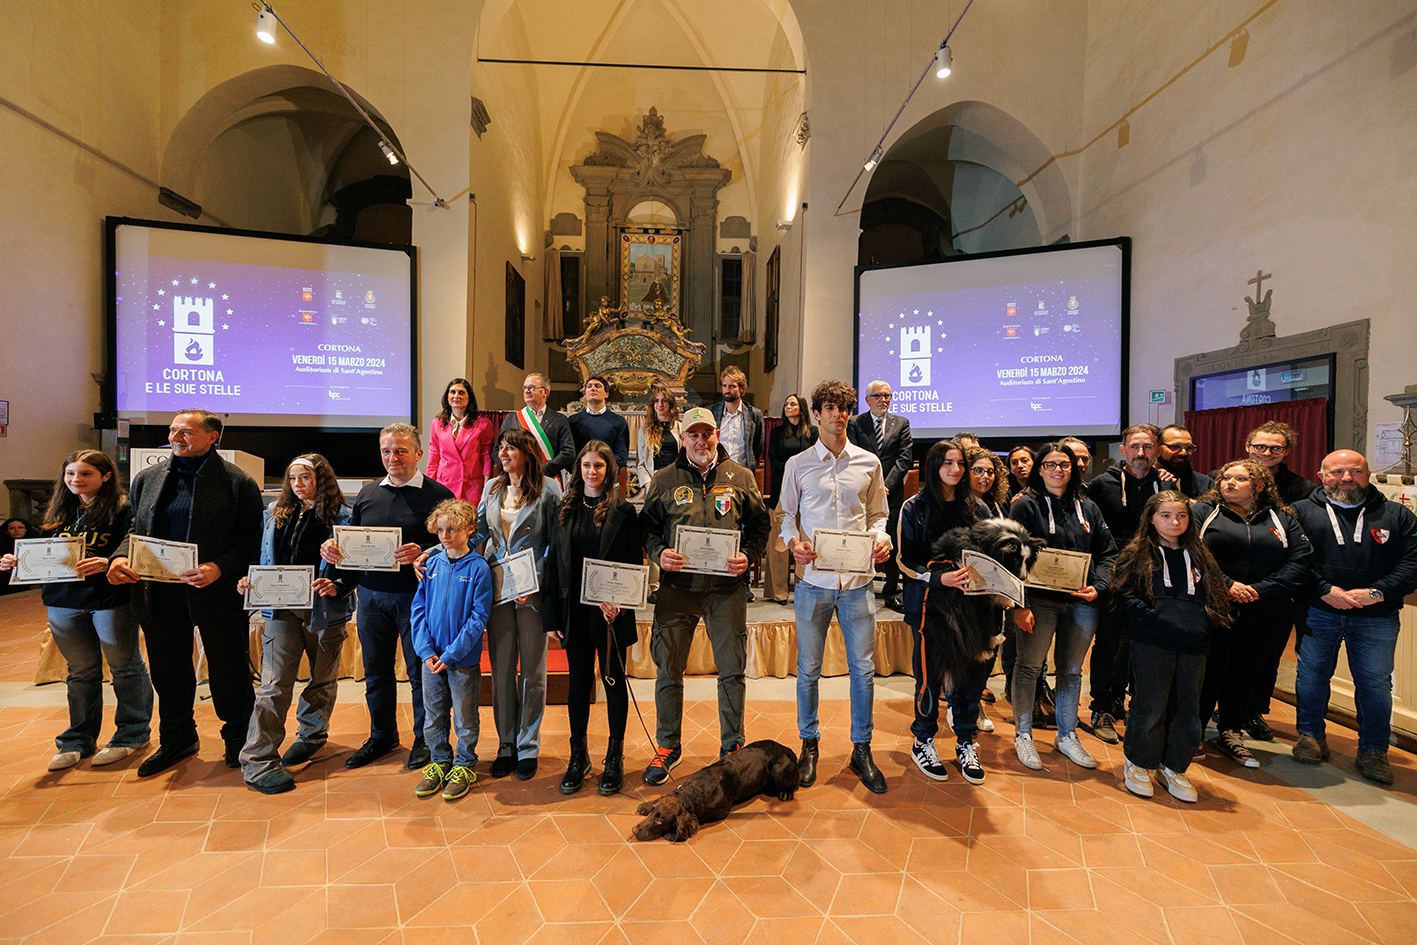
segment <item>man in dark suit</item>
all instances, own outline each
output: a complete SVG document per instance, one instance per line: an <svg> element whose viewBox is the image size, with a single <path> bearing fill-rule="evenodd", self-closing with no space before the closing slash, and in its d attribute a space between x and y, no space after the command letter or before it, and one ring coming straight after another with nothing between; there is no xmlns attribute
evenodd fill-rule
<svg viewBox="0 0 1417 945"><path fill-rule="evenodd" d="M913 439L908 419L888 412L892 395L891 385L882 380L874 380L867 387L868 412L855 416L848 425L847 431L850 442L877 455L881 463L887 494L889 519L887 527L890 535L895 536L901 508L905 500L904 490L906 477L913 465ZM885 606L898 612L904 611L899 586L899 569L893 554L884 564L885 580Z"/></svg>
<svg viewBox="0 0 1417 945"><path fill-rule="evenodd" d="M727 451L730 458L751 471L755 469L762 458L765 442L765 426L762 412L743 400L747 385L746 375L736 367L728 367L721 375L722 400L709 408L719 426L720 443Z"/></svg>
<svg viewBox="0 0 1417 945"><path fill-rule="evenodd" d="M576 451L571 430L566 417L558 411L547 409L547 399L551 390L542 374L533 373L526 376L521 389L526 407L509 413L503 423L501 430L524 429L530 433L542 451L543 475L554 478L573 467Z"/></svg>
<svg viewBox="0 0 1417 945"><path fill-rule="evenodd" d="M159 748L137 769L140 777L157 774L198 751L198 735L193 712L197 684L192 659L194 625L201 632L213 705L222 723L226 766L237 769L255 700L248 650L248 618L235 584L259 558L262 529L262 503L258 484L235 465L224 461L215 451L223 427L219 417L203 409L179 412L169 427L172 458L139 472L129 493L134 515L131 535L197 544L197 567L180 573L181 584L141 580L129 561L131 537L124 537L109 565L108 580L114 584L134 583L132 604L146 637L153 684L159 698Z"/></svg>

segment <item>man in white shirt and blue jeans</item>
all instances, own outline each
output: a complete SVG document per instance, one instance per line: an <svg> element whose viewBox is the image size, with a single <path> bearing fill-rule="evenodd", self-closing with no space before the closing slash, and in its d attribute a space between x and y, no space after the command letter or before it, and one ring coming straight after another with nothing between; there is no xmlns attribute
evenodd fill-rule
<svg viewBox="0 0 1417 945"><path fill-rule="evenodd" d="M816 570L813 538L818 528L873 533L873 563L887 559L892 547L886 527L888 516L887 492L879 459L872 453L849 442L845 431L857 398L855 390L840 380L821 382L811 393L811 408L821 434L817 444L787 460L781 495L783 518L781 536L803 571L794 594L798 654L797 669L798 725L803 744L799 764L800 786L807 787L815 783L819 740L818 687L826 636L834 613L840 624L849 661L852 751L850 766L867 788L879 795L887 790L885 779L873 761L870 748L873 726L875 623L874 574L848 574Z"/></svg>

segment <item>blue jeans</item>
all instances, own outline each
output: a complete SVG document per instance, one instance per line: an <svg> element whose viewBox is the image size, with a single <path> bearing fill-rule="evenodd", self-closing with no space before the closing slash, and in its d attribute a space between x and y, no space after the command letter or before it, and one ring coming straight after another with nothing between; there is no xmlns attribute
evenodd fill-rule
<svg viewBox="0 0 1417 945"><path fill-rule="evenodd" d="M873 731L874 656L876 623L874 594L870 586L847 590L820 587L799 581L794 594L794 603L798 652L796 685L799 733L803 740L819 739L818 686L826 637L834 611L840 625L846 649L850 677L851 739L852 744L869 744Z"/></svg>
<svg viewBox="0 0 1417 945"><path fill-rule="evenodd" d="M48 607L48 618L54 642L68 663L67 692L70 720L69 728L56 739L56 749L88 755L96 750L102 719L103 695L102 660L107 659L112 675L115 698L115 731L109 745L134 748L149 743L154 699L149 673L138 648L139 623L127 604L112 609L90 610Z"/></svg>
<svg viewBox="0 0 1417 945"><path fill-rule="evenodd" d="M1306 618L1309 633L1303 637L1299 652L1296 683L1296 728L1300 735L1323 739L1332 677L1336 667L1340 642L1345 646L1354 687L1360 749L1387 752L1391 735L1392 682L1399 625L1399 615L1363 616L1361 612L1336 613L1311 607Z"/></svg>
<svg viewBox="0 0 1417 945"><path fill-rule="evenodd" d="M1031 734L1033 695L1051 641L1054 645L1056 673L1057 734L1060 738L1072 734L1077 726L1081 684L1081 665L1098 626L1098 608L1079 599L1075 602L1047 598L1041 594L1032 594L1029 601L1035 620L1033 632L1016 631L1017 653L1011 689L1014 699L1014 713L1017 734Z"/></svg>
<svg viewBox="0 0 1417 945"><path fill-rule="evenodd" d="M422 735L424 727L421 662L414 651L410 622L412 593L379 592L361 588L358 593L357 630L361 645L365 674L366 700L370 717L370 739L389 744L397 744L399 740L395 664L397 648L402 645L404 660L411 688L415 738Z"/></svg>
<svg viewBox="0 0 1417 945"><path fill-rule="evenodd" d="M426 715L422 734L426 741L433 762L445 765L451 763L472 769L477 761L476 747L480 731L479 707L481 688L481 663L468 668L447 667L440 673L434 673L422 664L421 673ZM458 739L455 756L449 740L450 715Z"/></svg>

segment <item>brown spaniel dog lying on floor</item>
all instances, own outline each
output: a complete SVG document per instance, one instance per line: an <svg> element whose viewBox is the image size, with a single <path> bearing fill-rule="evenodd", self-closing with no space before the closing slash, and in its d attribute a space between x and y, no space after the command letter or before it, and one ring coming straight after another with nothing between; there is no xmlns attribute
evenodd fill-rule
<svg viewBox="0 0 1417 945"><path fill-rule="evenodd" d="M775 796L784 801L792 800L798 785L798 758L792 750L774 741L762 740L746 746L690 776L672 793L639 805L637 813L646 817L632 831L636 840L647 841L664 835L674 842L684 842L696 833L701 823L710 823L724 819L735 805L752 799L760 794Z"/></svg>

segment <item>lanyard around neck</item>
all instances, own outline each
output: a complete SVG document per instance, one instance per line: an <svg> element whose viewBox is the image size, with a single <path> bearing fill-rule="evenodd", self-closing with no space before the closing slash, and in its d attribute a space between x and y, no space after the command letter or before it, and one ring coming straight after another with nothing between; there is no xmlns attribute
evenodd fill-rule
<svg viewBox="0 0 1417 945"><path fill-rule="evenodd" d="M1331 504L1325 505L1338 545L1343 546L1345 543L1338 519ZM1354 543L1361 544L1365 512L1366 508L1360 508L1357 518L1353 537Z"/></svg>

